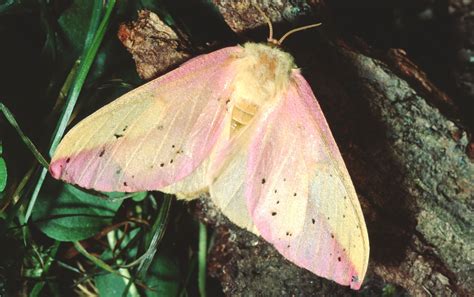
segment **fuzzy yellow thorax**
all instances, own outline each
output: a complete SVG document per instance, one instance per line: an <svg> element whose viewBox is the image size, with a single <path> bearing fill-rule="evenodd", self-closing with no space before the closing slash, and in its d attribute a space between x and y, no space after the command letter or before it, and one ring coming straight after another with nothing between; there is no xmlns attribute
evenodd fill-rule
<svg viewBox="0 0 474 297"><path fill-rule="evenodd" d="M233 83L233 87L234 91L231 99L234 103L232 112L233 128L247 125L253 117L263 105L272 104L281 97L288 86L290 82L292 69L297 68L291 55L274 46L257 43L245 43L242 50L236 58L236 76Z"/></svg>

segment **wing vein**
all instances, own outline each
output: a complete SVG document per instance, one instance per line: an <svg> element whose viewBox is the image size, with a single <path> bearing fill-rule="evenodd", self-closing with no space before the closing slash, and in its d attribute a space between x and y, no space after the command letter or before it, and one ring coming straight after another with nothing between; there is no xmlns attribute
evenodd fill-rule
<svg viewBox="0 0 474 297"><path fill-rule="evenodd" d="M162 140L167 139L172 128L177 118L178 113L175 113L172 119L171 123L168 128L165 135L162 138ZM164 141L161 141L160 146L156 151L153 158L153 162L151 163L155 164L157 158L164 144ZM198 100L196 99L197 100L193 100L193 104L191 109L189 114L193 114L195 108ZM191 119L186 122L186 125L184 130L186 134L189 128L189 124L191 121ZM188 102L188 100L183 100L180 105L184 105L185 102ZM179 114L185 109L183 108L179 108Z"/></svg>
<svg viewBox="0 0 474 297"><path fill-rule="evenodd" d="M131 155L130 156L126 161L125 165L122 171L122 173L118 181L120 185L121 182L122 184L123 178L128 168L137 153L142 147L143 143L147 140L149 135L153 130L156 126L155 124L154 126L150 127L144 134L144 136L138 144ZM179 113L175 113L171 122L166 132L166 136L167 136ZM164 144L162 140L160 147L157 151L159 152ZM180 109L180 113L181 111L183 109ZM166 111L165 109L163 113Z"/></svg>
<svg viewBox="0 0 474 297"><path fill-rule="evenodd" d="M87 164L82 171L81 175L79 176L78 181L81 181L84 175L89 169L91 165L94 161L95 162L98 157L99 156L95 155L91 158L90 158ZM91 135L89 139L82 147L83 148L87 146L91 141L92 140L94 135ZM95 131L101 131L103 128L107 123L107 121L104 121L100 128ZM97 179L97 177L95 177L94 180L94 184L96 183ZM128 114L135 109L131 109L127 114L128 117ZM115 126L118 127L118 126L119 125ZM89 182L91 182L90 180Z"/></svg>
<svg viewBox="0 0 474 297"><path fill-rule="evenodd" d="M115 143L112 151L108 158L105 162L101 169L101 170L96 176L93 183L92 187L95 187L97 181L101 179L105 170L110 162L114 157L119 148L119 144L118 146L117 143ZM126 120L129 115L133 113L131 112L134 111L139 107L138 105L128 111L123 119ZM115 127L112 131L115 131L123 122L124 121L119 121ZM131 131L133 127L138 121L138 116L137 118L129 128Z"/></svg>

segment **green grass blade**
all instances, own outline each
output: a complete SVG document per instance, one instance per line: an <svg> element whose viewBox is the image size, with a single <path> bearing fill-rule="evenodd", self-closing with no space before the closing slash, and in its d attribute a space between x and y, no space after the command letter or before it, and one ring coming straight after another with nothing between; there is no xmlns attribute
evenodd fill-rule
<svg viewBox="0 0 474 297"><path fill-rule="evenodd" d="M189 262L190 262L189 268L183 283L179 294L177 295L180 297L184 297L188 296L187 288L190 282L192 274L193 274L195 269L196 269L197 263L197 257L194 255L193 255Z"/></svg>
<svg viewBox="0 0 474 297"><path fill-rule="evenodd" d="M49 155L52 156L59 142L63 136L68 123L87 76L90 70L106 31L116 0L108 0L105 13L97 30L94 35L91 45L86 50L78 70L76 78L69 93L65 108L62 114L58 125L57 126L53 137L51 146L49 151ZM40 178L37 183L34 191L29 203L25 216L25 222L27 222L31 215L35 203L45 178ZM41 176L45 176L47 172L46 167L41 171Z"/></svg>
<svg viewBox="0 0 474 297"><path fill-rule="evenodd" d="M46 281L41 281L37 283L36 283L28 296L33 297L40 296L40 293L46 283ZM50 253L50 256L53 260L55 258L57 253L60 246L60 242L59 241L55 241L54 245ZM43 271L43 277L47 274L51 266L54 261L47 261Z"/></svg>
<svg viewBox="0 0 474 297"><path fill-rule="evenodd" d="M74 246L79 253L81 254L96 265L97 267L101 268L106 271L112 273L125 277L121 275L116 271L109 265L100 259L94 256L88 252L87 251L80 243L76 241L77 242L73 242Z"/></svg>
<svg viewBox="0 0 474 297"><path fill-rule="evenodd" d="M74 241L73 244L77 251L93 263L98 267L106 271L114 274L129 280L132 280L129 276L122 274L111 266L102 260L89 253L78 241Z"/></svg>
<svg viewBox="0 0 474 297"><path fill-rule="evenodd" d="M93 9L91 19L85 41L84 45L84 49L88 49L90 47L91 43L94 39L94 37L100 24L102 12L102 7L103 1L101 0L97 0L95 1L94 2Z"/></svg>
<svg viewBox="0 0 474 297"><path fill-rule="evenodd" d="M201 297L206 297L206 266L207 259L206 261L207 251L207 230L206 225L200 222L199 225L199 238L198 261L198 286L199 292Z"/></svg>
<svg viewBox="0 0 474 297"><path fill-rule="evenodd" d="M168 219L173 197L172 195L164 195L164 199L159 212L150 232L148 233L153 235L151 236L147 236L145 244L148 248L144 255L145 257L141 262L137 270L137 274L139 278L144 278L147 272L155 254L159 243L163 237L166 230L166 226Z"/></svg>
<svg viewBox="0 0 474 297"><path fill-rule="evenodd" d="M173 197L174 196L165 194L161 207L153 225L148 235L153 234L150 236L145 236L145 246L147 246L146 252L136 260L128 265L127 266L135 265L135 263L139 263L135 276L130 280L124 293L125 294L132 283L136 279L145 279L147 273L156 253L159 244L165 233L171 206Z"/></svg>
<svg viewBox="0 0 474 297"><path fill-rule="evenodd" d="M49 162L44 158L36 147L33 143L24 133L19 126L18 122L15 119L13 115L10 111L4 104L0 102L0 109L11 126L16 130L23 142L30 150L38 161L42 166L47 168L49 166Z"/></svg>
<svg viewBox="0 0 474 297"><path fill-rule="evenodd" d="M114 0L109 0L106 9L105 14L95 34L91 44L86 50L78 70L75 81L70 91L65 108L62 114L58 125L55 132L49 152L50 156L52 156L65 132L68 123L78 98L94 60L104 36L116 1Z"/></svg>

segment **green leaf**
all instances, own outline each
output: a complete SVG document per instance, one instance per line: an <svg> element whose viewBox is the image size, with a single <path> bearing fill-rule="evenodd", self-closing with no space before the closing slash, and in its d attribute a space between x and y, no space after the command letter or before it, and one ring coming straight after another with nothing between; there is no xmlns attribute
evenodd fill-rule
<svg viewBox="0 0 474 297"><path fill-rule="evenodd" d="M131 198L134 200L132 201L138 202L142 201L147 197L148 193L149 192L137 192L139 193L135 193Z"/></svg>
<svg viewBox="0 0 474 297"><path fill-rule="evenodd" d="M1 192L5 189L7 181L7 170L6 163L2 156L2 151L3 151L1 143L0 144L0 192Z"/></svg>
<svg viewBox="0 0 474 297"><path fill-rule="evenodd" d="M127 286L128 280L116 274L108 273L106 274L99 275L95 277L95 283L101 297L108 297L123 296L123 293ZM130 296L128 297L134 296L129 292L125 296Z"/></svg>
<svg viewBox="0 0 474 297"><path fill-rule="evenodd" d="M94 235L106 226L111 224L112 220L122 201L113 201L105 200L80 190L70 185L66 184L61 188L59 193L53 193L52 195L42 194L39 199L33 213L33 218L38 228L48 236L59 241L76 241L85 239Z"/></svg>
<svg viewBox="0 0 474 297"><path fill-rule="evenodd" d="M177 258L170 253L166 252L160 250L154 259L147 275L144 280L144 283L148 289L144 289L146 297L173 297L178 296L180 285L180 273ZM95 283L101 297L123 296L123 294L127 287L129 280L116 274L110 273L95 276ZM135 291L129 288L126 296L133 296L137 295ZM117 272L124 274L125 270L120 268Z"/></svg>
<svg viewBox="0 0 474 297"><path fill-rule="evenodd" d="M178 296L180 285L179 281L180 277L180 273L177 258L170 253L168 253L162 250L159 250L155 258L145 279L145 284L151 289L145 291L145 295L149 297L157 297Z"/></svg>
<svg viewBox="0 0 474 297"><path fill-rule="evenodd" d="M179 285L180 274L177 259L172 257L172 255L162 252L157 255L150 268L150 270L145 280L145 284L152 290L146 290L145 295L149 297L162 296L178 296L180 286Z"/></svg>
<svg viewBox="0 0 474 297"><path fill-rule="evenodd" d="M64 32L67 40L73 47L76 53L80 53L83 48L89 27L92 11L94 1L86 0L75 0L70 6L63 14L59 17L58 22L61 28Z"/></svg>

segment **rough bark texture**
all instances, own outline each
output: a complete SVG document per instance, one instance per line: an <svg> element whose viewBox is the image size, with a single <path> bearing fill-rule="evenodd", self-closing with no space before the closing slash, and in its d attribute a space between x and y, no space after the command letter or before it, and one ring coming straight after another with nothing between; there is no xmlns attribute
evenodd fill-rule
<svg viewBox="0 0 474 297"><path fill-rule="evenodd" d="M341 38L331 26L336 20L331 18L331 13L322 0L310 4L300 1L263 1L260 6L274 22L290 21L293 25L301 14L308 18L315 10L321 18L312 18L313 22L321 20L326 24L322 29L300 33L291 37L285 46L293 55L316 94L339 146L358 193L368 227L371 249L369 270L362 292L369 296L395 291L400 295L425 296L474 296L473 254L474 250L473 205L473 191L474 167L469 155L472 150L469 133L463 127L457 102L438 88L418 66L401 49L374 50L363 41L352 37ZM265 241L235 226L222 216L207 198L201 198L196 208L200 218L215 227L215 239L209 259L209 273L219 279L226 294L233 296L347 296L357 293L334 283L317 277L285 260ZM264 20L247 1L216 1L215 2L229 26L238 34L265 24ZM127 46L136 61L148 60L147 52L172 58L152 60L151 64L157 69L166 69L183 59L179 52L167 49L162 54L160 44L146 43L147 49L134 50ZM133 33L137 29L132 26L126 29ZM134 39L130 32L127 39Z"/></svg>
<svg viewBox="0 0 474 297"><path fill-rule="evenodd" d="M448 1L448 11L449 15L452 19L452 24L451 33L453 37L453 42L451 45L453 53L451 62L450 74L454 84L454 94L459 97L460 104L468 111L467 115L468 123L472 129L474 126L474 117L472 117L472 111L474 108L474 1L470 0L452 0Z"/></svg>
<svg viewBox="0 0 474 297"><path fill-rule="evenodd" d="M190 56L186 51L186 41L180 37L155 14L148 11L139 11L138 16L138 20L130 24L122 24L119 29L118 33L118 37L123 44L132 55L135 61L138 73L141 78L148 80L156 77L172 66L187 60Z"/></svg>

